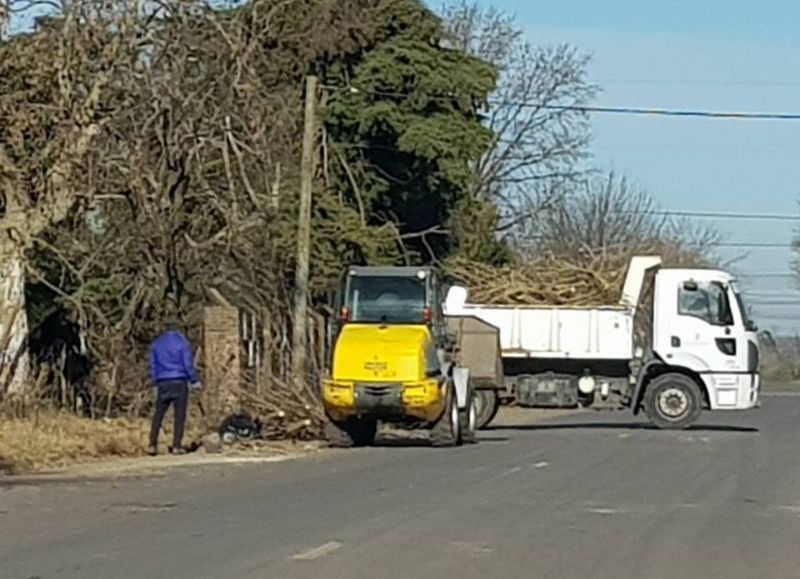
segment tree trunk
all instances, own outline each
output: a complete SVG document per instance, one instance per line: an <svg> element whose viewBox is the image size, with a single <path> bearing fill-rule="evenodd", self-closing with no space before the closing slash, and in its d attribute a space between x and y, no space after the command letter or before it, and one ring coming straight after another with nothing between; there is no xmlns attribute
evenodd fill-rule
<svg viewBox="0 0 800 579"><path fill-rule="evenodd" d="M22 249L11 240L0 243L0 393L19 393L25 390L29 383L30 365L28 349L28 323L25 305L25 281L24 258Z"/></svg>

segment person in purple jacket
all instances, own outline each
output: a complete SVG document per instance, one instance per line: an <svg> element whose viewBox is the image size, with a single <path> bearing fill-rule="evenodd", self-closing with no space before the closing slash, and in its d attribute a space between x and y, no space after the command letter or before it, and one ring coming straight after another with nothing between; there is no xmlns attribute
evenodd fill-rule
<svg viewBox="0 0 800 579"><path fill-rule="evenodd" d="M156 399L150 435L148 454L156 456L158 448L158 437L166 411L172 404L174 411L174 428L172 445L169 449L170 454L182 454L186 452L182 445L188 404L189 392L199 390L200 384L196 373L194 357L191 344L181 330L180 322L176 319L170 319L167 324L167 329L150 345L150 374Z"/></svg>

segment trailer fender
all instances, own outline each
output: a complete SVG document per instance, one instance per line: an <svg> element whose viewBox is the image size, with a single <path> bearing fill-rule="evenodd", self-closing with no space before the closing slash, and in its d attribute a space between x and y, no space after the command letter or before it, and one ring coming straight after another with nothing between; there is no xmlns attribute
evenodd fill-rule
<svg viewBox="0 0 800 579"><path fill-rule="evenodd" d="M452 378L456 393L457 405L460 410L463 410L467 408L468 400L469 376L469 369L465 367L459 367L457 366L452 368Z"/></svg>
<svg viewBox="0 0 800 579"><path fill-rule="evenodd" d="M663 364L663 362L659 360L651 360L644 364L640 370L638 376L632 399L631 408L634 416L638 415L641 409L643 400L646 381L652 368Z"/></svg>
<svg viewBox="0 0 800 579"><path fill-rule="evenodd" d="M647 385L653 378L666 373L673 373L682 374L690 378L696 383L702 394L703 398L703 404L710 405L710 397L707 386L700 376L696 372L684 367L667 364L657 358L648 362L642 367L638 377L632 400L632 410L634 416L638 415L643 406L644 397Z"/></svg>

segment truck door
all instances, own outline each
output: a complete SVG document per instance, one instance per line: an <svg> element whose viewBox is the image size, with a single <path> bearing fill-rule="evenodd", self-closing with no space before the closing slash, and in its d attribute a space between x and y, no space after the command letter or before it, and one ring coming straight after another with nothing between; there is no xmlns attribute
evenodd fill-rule
<svg viewBox="0 0 800 579"><path fill-rule="evenodd" d="M747 343L740 328L736 323L729 290L725 283L717 281L696 281L688 280L679 280L676 299L657 305L660 315L669 319L667 324L656 324L661 334L657 339L660 354L671 364L680 365L701 373L735 373L747 370ZM661 290L659 299L663 300L668 295Z"/></svg>

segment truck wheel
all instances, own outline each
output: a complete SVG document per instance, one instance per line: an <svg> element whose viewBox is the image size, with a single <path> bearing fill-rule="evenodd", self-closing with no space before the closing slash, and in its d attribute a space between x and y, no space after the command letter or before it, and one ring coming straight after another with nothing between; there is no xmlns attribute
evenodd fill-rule
<svg viewBox="0 0 800 579"><path fill-rule="evenodd" d="M476 393L470 388L466 409L459 410L459 428L462 443L469 444L477 443L477 421L478 403Z"/></svg>
<svg viewBox="0 0 800 579"><path fill-rule="evenodd" d="M338 448L346 448L362 446L366 446L373 443L377 432L377 421L372 419L352 420L342 423L338 423L328 419L325 425L325 434L331 447Z"/></svg>
<svg viewBox="0 0 800 579"><path fill-rule="evenodd" d="M460 427L459 412L454 394L454 390L452 386L448 384L448 391L446 397L445 408L441 417L432 428L430 432L431 444L435 447L450 447L458 445L460 438Z"/></svg>
<svg viewBox="0 0 800 579"><path fill-rule="evenodd" d="M348 448L354 446L354 441L345 423L337 423L329 419L327 419L324 426L324 432L325 436L328 441L330 446L334 448Z"/></svg>
<svg viewBox="0 0 800 579"><path fill-rule="evenodd" d="M702 395L700 389L694 380L682 374L672 373L656 377L647 387L644 400L645 413L653 424L660 429L685 429L697 420L702 409Z"/></svg>
<svg viewBox="0 0 800 579"><path fill-rule="evenodd" d="M477 429L484 429L495 417L499 409L499 398L495 390L491 389L482 389L476 391L477 405Z"/></svg>
<svg viewBox="0 0 800 579"><path fill-rule="evenodd" d="M353 423L353 428L352 435L355 446L368 446L373 444L375 440L377 432L377 420L375 419L366 418L358 420Z"/></svg>

